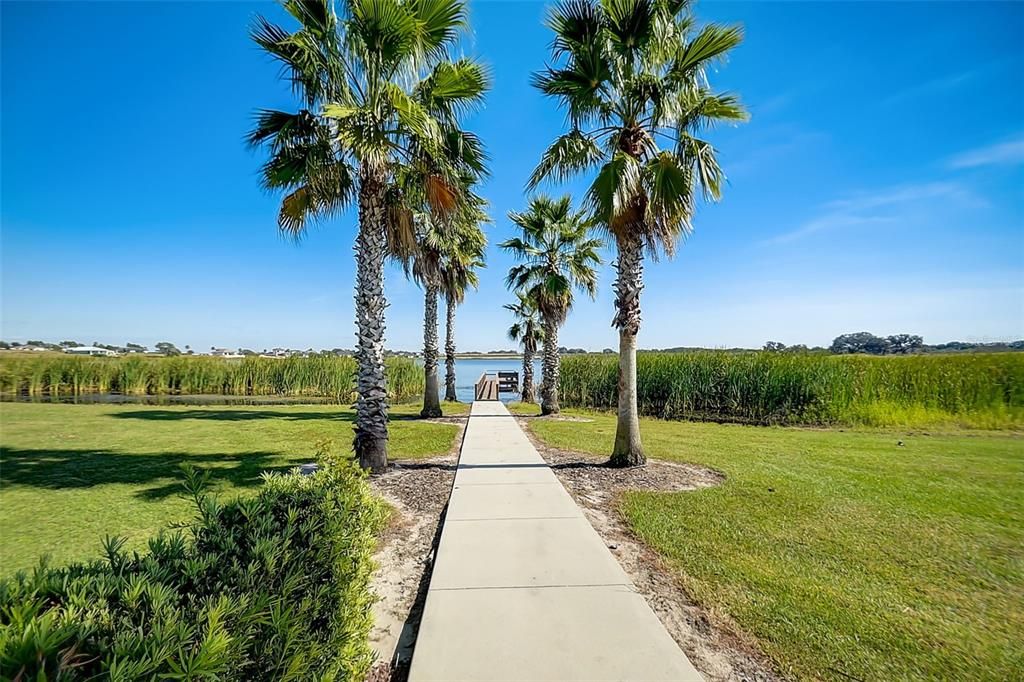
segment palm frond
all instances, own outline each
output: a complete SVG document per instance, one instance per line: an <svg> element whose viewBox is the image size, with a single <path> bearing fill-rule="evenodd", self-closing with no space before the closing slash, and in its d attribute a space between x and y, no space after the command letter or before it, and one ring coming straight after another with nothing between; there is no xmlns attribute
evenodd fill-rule
<svg viewBox="0 0 1024 682"><path fill-rule="evenodd" d="M398 0L348 0L351 16L348 22L347 37L354 42L354 47L371 68L387 75L397 69L404 59L411 58L416 48L421 28L414 14Z"/></svg>
<svg viewBox="0 0 1024 682"><path fill-rule="evenodd" d="M725 175L718 162L716 152L713 146L705 141L685 135L680 141L677 150L677 155L685 166L695 169L697 180L705 200L710 201L720 200L722 187L725 181Z"/></svg>
<svg viewBox="0 0 1024 682"><path fill-rule="evenodd" d="M330 5L326 0L285 0L282 4L286 11L305 27L325 39L329 39L336 28L335 17Z"/></svg>
<svg viewBox="0 0 1024 682"><path fill-rule="evenodd" d="M466 5L463 0L409 0L407 4L417 23L417 52L427 59L441 57L447 47L454 44L460 31L466 28L468 18Z"/></svg>
<svg viewBox="0 0 1024 682"><path fill-rule="evenodd" d="M476 134L451 127L444 129L444 145L447 157L457 166L469 174L469 179L475 182L485 177L488 173L487 161L489 157L480 138Z"/></svg>
<svg viewBox="0 0 1024 682"><path fill-rule="evenodd" d="M602 98L600 90L601 85L607 76L598 70L602 67L598 63L592 72L587 72L580 68L548 69L532 76L532 85L542 91L545 95L558 97L563 105L568 111L571 120L580 122L597 118L606 108L606 104Z"/></svg>
<svg viewBox="0 0 1024 682"><path fill-rule="evenodd" d="M654 19L654 7L651 0L601 0L601 4L604 10L604 22L611 39L617 50L626 54L631 54L642 49L651 38Z"/></svg>
<svg viewBox="0 0 1024 682"><path fill-rule="evenodd" d="M616 152L608 162L600 169L587 194L587 201L593 216L597 221L606 225L613 231L622 223L637 222L642 215L644 207L637 205L637 198L643 195L643 188L641 182L641 168L637 160L622 152Z"/></svg>
<svg viewBox="0 0 1024 682"><path fill-rule="evenodd" d="M696 72L704 69L717 60L723 59L726 53L740 44L743 39L743 31L741 26L724 26L716 24L708 24L690 41L684 46L675 62L671 65L670 78L676 82L689 82L694 81Z"/></svg>
<svg viewBox="0 0 1024 682"><path fill-rule="evenodd" d="M451 118L481 104L485 92L490 88L490 78L485 68L480 64L467 59L462 59L454 62L441 62L435 66L429 75L417 84L414 97L423 104L426 109L434 115Z"/></svg>
<svg viewBox="0 0 1024 682"><path fill-rule="evenodd" d="M593 0L565 0L555 5L548 13L546 24L555 34L553 49L556 55L566 52L573 53L585 46L593 45L597 40L601 27L601 18L597 6Z"/></svg>
<svg viewBox="0 0 1024 682"><path fill-rule="evenodd" d="M285 146L302 142L309 142L325 135L315 115L306 109L293 113L276 110L261 109L255 113L255 126L246 137L246 143L253 148L269 142L271 149L278 149Z"/></svg>
<svg viewBox="0 0 1024 682"><path fill-rule="evenodd" d="M675 126L690 133L711 127L722 121L735 123L747 121L750 116L737 97L729 93L715 94L704 88L692 89L686 88L677 98L678 110L675 114Z"/></svg>
<svg viewBox="0 0 1024 682"><path fill-rule="evenodd" d="M551 178L561 182L598 164L603 156L602 151L592 138L575 128L568 133L558 138L543 154L540 162L527 183L527 189L531 190L546 179Z"/></svg>
<svg viewBox="0 0 1024 682"><path fill-rule="evenodd" d="M645 170L649 196L647 223L649 227L646 237L652 255L656 255L658 246L671 256L677 239L689 233L693 208L692 173L689 168L680 164L678 158L669 152L663 152L649 163Z"/></svg>
<svg viewBox="0 0 1024 682"><path fill-rule="evenodd" d="M310 223L336 216L351 199L353 187L350 177L345 177L347 185L328 188L316 183L310 183L298 186L282 199L278 217L278 225L281 231L295 239L299 239L305 233Z"/></svg>

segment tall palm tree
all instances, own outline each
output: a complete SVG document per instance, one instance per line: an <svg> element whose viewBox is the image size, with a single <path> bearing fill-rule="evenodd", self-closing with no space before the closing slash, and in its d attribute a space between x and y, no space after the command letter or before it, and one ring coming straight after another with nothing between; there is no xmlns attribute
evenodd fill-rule
<svg viewBox="0 0 1024 682"><path fill-rule="evenodd" d="M523 293L534 301L543 321L543 372L541 392L543 414L559 413L558 388L560 361L558 349L558 330L572 307L574 290L581 290L594 298L597 287L597 268L601 263L598 251L602 245L601 241L590 236L589 225L583 214L572 209L571 198L567 195L559 199L540 196L532 198L525 213L509 212L508 217L522 230L522 236L510 239L500 244L501 248L513 254L523 262L511 268L505 281L511 290Z"/></svg>
<svg viewBox="0 0 1024 682"><path fill-rule="evenodd" d="M423 179L434 173L435 159L420 149L401 170L389 191L391 221L388 236L390 255L402 263L405 273L424 288L424 399L421 417L440 417L442 413L439 399L437 365L437 307L446 261L452 254L457 254L467 240L472 241L479 232L479 226L475 220L482 215L483 200L474 192L475 185L487 175L486 154L476 136L459 128L459 114L467 108L453 109L448 100L430 97L431 89L418 89L417 94L421 104L440 121L444 132L442 149L445 163L458 171L460 200L454 210L439 213L433 210L430 202L421 188L427 186Z"/></svg>
<svg viewBox="0 0 1024 682"><path fill-rule="evenodd" d="M385 470L387 461L387 396L383 362L386 299L383 290L383 268L390 219L389 192L400 198L414 189L439 213L452 210L458 201L456 170L445 162L443 122L420 102L443 102L452 112L480 101L487 84L483 68L470 60L449 58L467 19L465 0L340 0L341 14L335 14L333 0L283 0L282 5L299 25L292 32L259 16L252 30L252 39L282 65L282 77L290 83L298 102L296 111L260 110L248 143L269 148L270 157L262 169L262 184L271 190L284 192L277 224L287 235L302 236L310 223L335 216L355 200L358 206L359 228L355 243L356 268L357 394L354 448L362 466L376 473ZM429 173L410 174L419 187L394 187L395 172L411 160L427 157L434 161Z"/></svg>
<svg viewBox="0 0 1024 682"><path fill-rule="evenodd" d="M544 337L537 302L520 290L517 294L517 302L513 304L505 304L505 308L512 312L515 320L508 330L508 339L521 343L523 347L523 376L520 397L521 402L531 403L535 402L535 392L533 380L533 363L536 352Z"/></svg>
<svg viewBox="0 0 1024 682"><path fill-rule="evenodd" d="M645 463L639 430L636 384L636 341L641 321L640 306L643 256L672 255L677 241L690 232L698 192L707 200L719 200L725 179L712 145L698 135L719 122L742 122L748 116L735 96L712 91L705 73L742 40L742 29L711 24L698 28L690 11L691 0L565 0L550 12L547 24L554 31L553 65L534 76L534 83L544 94L556 98L568 113L569 129L545 151L527 186L532 188L545 179L562 180L581 173L597 170L586 199L591 218L612 236L617 248L614 325L620 333L618 422L611 463L620 467Z"/></svg>
<svg viewBox="0 0 1024 682"><path fill-rule="evenodd" d="M443 286L451 281L450 270L453 262L465 257L464 250L467 244L486 243L477 223L464 220L466 212L475 211L467 204L450 219L441 222L425 212L415 216L416 233L411 243L411 248L404 248L400 243L392 246L392 255L403 264L406 274L424 288L424 367L425 385L422 417L437 417L442 415L439 396L438 366L438 298ZM464 286L476 285L475 272L471 282L466 282Z"/></svg>
<svg viewBox="0 0 1024 682"><path fill-rule="evenodd" d="M424 395L421 416L430 418L442 416L439 398L439 388L437 368L438 360L438 324L437 313L440 284L440 274L441 251L444 247L443 240L446 235L444 230L434 222L428 214L421 214L418 218L419 228L413 242L414 246L413 250L392 252L403 264L407 275L422 286L424 293Z"/></svg>
<svg viewBox="0 0 1024 682"><path fill-rule="evenodd" d="M445 401L457 401L455 363L456 346L455 341L455 313L457 306L462 303L468 290L479 286L477 270L485 266L486 237L481 227L482 223L488 220L483 201L479 199L466 205L460 216L461 226L457 233L457 237L443 255L441 267L441 288L445 296L446 312L446 327L445 360L446 368Z"/></svg>

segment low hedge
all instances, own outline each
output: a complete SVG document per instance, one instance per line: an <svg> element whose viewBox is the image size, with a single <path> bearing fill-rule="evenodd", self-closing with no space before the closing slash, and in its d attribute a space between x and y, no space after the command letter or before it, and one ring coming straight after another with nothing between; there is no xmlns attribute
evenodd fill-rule
<svg viewBox="0 0 1024 682"><path fill-rule="evenodd" d="M296 473L268 475L258 494L224 503L206 492L207 475L195 469L185 470L185 485L196 506L194 521L153 538L146 552L125 552L122 539L107 538L105 559L58 568L45 565L0 582L0 679L27 680L201 680L363 680L373 658L368 643L372 597L369 586L376 537L386 520L386 507L372 495L361 470L351 462L322 453L320 470L306 477Z"/></svg>

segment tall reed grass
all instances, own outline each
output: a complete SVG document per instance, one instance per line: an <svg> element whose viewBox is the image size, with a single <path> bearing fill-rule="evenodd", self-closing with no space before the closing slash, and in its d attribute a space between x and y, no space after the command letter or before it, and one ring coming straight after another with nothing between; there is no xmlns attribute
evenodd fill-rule
<svg viewBox="0 0 1024 682"><path fill-rule="evenodd" d="M1024 353L869 357L776 353L737 353L705 351L674 353L640 353L638 357L638 406L641 414L663 418L745 422L763 424L837 424L891 426L921 426L952 424L981 428L1024 428ZM563 357L559 389L563 406L614 410L617 404L617 355L585 355Z"/></svg>
<svg viewBox="0 0 1024 682"><path fill-rule="evenodd" d="M239 360L183 356L167 358L140 357L98 358L50 354L33 355L1 354L0 359L0 392L7 394L51 395L71 395L89 393L118 393L138 395L178 394L189 395L262 395L325 397L347 400L354 399L355 360L349 357L319 356L304 358L247 358ZM423 393L423 370L412 358L392 357L385 360L389 395L396 402L411 400Z"/></svg>

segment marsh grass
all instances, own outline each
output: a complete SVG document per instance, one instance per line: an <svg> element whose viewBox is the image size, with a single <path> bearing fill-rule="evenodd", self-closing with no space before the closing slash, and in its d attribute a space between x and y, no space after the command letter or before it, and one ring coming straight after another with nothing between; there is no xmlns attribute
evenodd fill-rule
<svg viewBox="0 0 1024 682"><path fill-rule="evenodd" d="M918 427L946 424L977 428L1024 428L1024 353L884 357L770 353L703 352L643 353L638 356L638 406L642 415L666 418L768 424L824 425L829 424ZM617 355L584 355L562 358L559 393L566 407L613 409L617 404Z"/></svg>
<svg viewBox="0 0 1024 682"><path fill-rule="evenodd" d="M184 394L312 396L354 400L355 360L349 357L319 356L303 358L250 358L235 360L207 357L184 357L162 358L144 357L96 358L49 354L31 356L13 354L0 357L0 392L9 394L50 395L71 395L108 392L138 395ZM414 359L393 356L385 361L390 399L402 403L423 393L423 372Z"/></svg>

